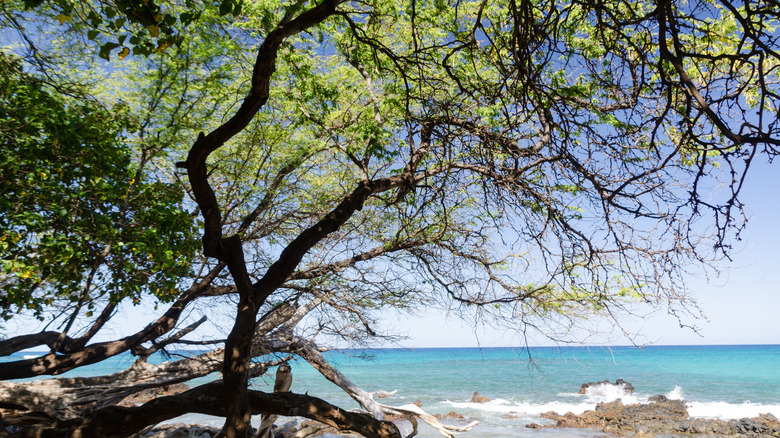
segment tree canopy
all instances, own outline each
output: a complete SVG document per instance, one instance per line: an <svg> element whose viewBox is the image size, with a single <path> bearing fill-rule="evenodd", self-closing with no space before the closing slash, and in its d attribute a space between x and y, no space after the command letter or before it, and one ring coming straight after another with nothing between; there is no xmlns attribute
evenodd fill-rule
<svg viewBox="0 0 780 438"><path fill-rule="evenodd" d="M3 173L0 235L3 258L3 285L2 316L9 320L12 311L31 310L42 320L45 308L59 305L58 300L88 307L88 317L94 309L94 299L104 295L113 304L127 297L137 301L146 292L168 301L181 278L191 275L190 262L196 249L192 242L192 219L180 207L183 192L171 184L159 181L144 181L143 160L133 163L130 149L123 141L123 133L135 130L123 104L105 108L83 97L64 96L44 82L24 72L20 60L2 56L2 99L0 112L2 139L1 168ZM168 241L169 246L159 246L160 240Z"/></svg>
<svg viewBox="0 0 780 438"><path fill-rule="evenodd" d="M2 171L0 227L4 318L39 317L53 328L0 340L3 355L46 344L51 351L43 357L0 362L0 378L9 379L58 374L128 351L142 358L169 346L223 345L178 367L148 369L160 385L222 370L223 382L198 387L176 398L128 411L120 427L112 405L136 386L83 408L27 403L6 386L17 407L45 412L47 420L29 429L97 430L109 423L124 433L219 400L212 412L226 417L225 436L247 436L249 413L284 414L281 406L321 406L321 400L248 391L247 381L291 354L303 358L352 395L375 419L390 411L327 364L315 347L324 334L360 342L383 334L375 325L382 308L415 309L436 306L475 309L493 320L562 339L570 327L597 314L615 318L640 306L690 312L696 305L684 288L685 271L725 256L744 223L738 194L753 159L773 159L780 144L779 9L771 0L736 4L726 0L666 1L418 2L282 1L3 1L2 5ZM97 335L123 302L154 302L162 311L141 330L109 340ZM370 436L398 436L393 426L364 416L346 418L332 405L316 418ZM203 316L228 305L233 315L221 338L193 340ZM154 408L155 419L140 420Z"/></svg>

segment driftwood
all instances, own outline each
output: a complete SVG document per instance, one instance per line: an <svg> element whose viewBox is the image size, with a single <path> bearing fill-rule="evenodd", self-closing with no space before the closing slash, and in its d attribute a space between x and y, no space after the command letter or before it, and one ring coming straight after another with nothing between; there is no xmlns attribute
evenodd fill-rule
<svg viewBox="0 0 780 438"><path fill-rule="evenodd" d="M411 438L417 434L418 426L418 418L433 427L445 437L452 438L454 433L468 431L478 424L477 420L465 426L460 427L442 424L436 417L427 413L418 406L411 404L397 407L381 404L375 401L372 394L358 387L325 360L321 353L310 343L301 343L294 344L297 348L294 352L303 358L329 380L344 390L376 419L382 419L386 415L399 415L405 417L412 423L413 431L407 438Z"/></svg>
<svg viewBox="0 0 780 438"><path fill-rule="evenodd" d="M3 418L8 422L14 424L32 422L36 419L70 420L88 415L98 409L114 405L128 396L143 390L184 382L222 370L224 348L218 348L208 352L195 356L161 364L150 364L142 357L126 370L106 376L46 379L27 382L14 382L0 381L0 408L19 410L14 416ZM256 339L261 339L266 335L298 315L291 305L278 307L264 316L258 323L256 330ZM286 361L282 360L253 364L249 371L249 376L254 377L264 374L268 366L273 366ZM270 352L264 348L263 354Z"/></svg>
<svg viewBox="0 0 780 438"><path fill-rule="evenodd" d="M125 437L140 431L146 427L186 413L198 413L225 417L227 403L224 385L220 382L214 382L197 387L177 395L161 397L137 407L123 407L113 406L97 410L90 417L60 421L55 421L47 425L29 427L20 432L17 436L33 438L64 437L73 437L77 436L114 438ZM315 420L342 431L352 431L367 437L378 438L402 438L394 423L374 419L369 415L345 411L318 398L289 392L265 393L258 391L248 391L252 414L269 414L287 416L298 416Z"/></svg>
<svg viewBox="0 0 780 438"><path fill-rule="evenodd" d="M417 418L421 419L437 430L443 436L452 438L454 433L465 432L470 430L480 422L475 420L467 425L461 427L443 424L434 416L426 412L421 408L414 404L408 404L398 407L384 405L380 405L385 412L389 414L393 414L402 415L412 423L413 431L405 438L410 438L416 436L418 431L418 425Z"/></svg>
<svg viewBox="0 0 780 438"><path fill-rule="evenodd" d="M70 436L78 431L85 436L125 436L138 431L149 425L189 412L224 415L224 407L215 407L216 399L224 397L221 382L205 385L178 395L161 397L134 408L111 406L127 396L141 390L186 381L221 369L222 348L201 355L156 365L138 360L127 370L107 376L51 379L28 382L0 382L0 403L6 407L28 410L5 418L10 424L44 424L27 429L27 436ZM374 402L373 395L359 388L326 361L320 352L311 344L285 344L310 363L321 373L344 390L371 414L344 413L338 408L318 399L290 393L290 398L282 398L280 406L269 406L271 394L254 391L250 394L253 412L266 414L259 429L267 434L257 436L266 438L273 423L279 415L306 417L343 430L350 430L360 433L372 431L370 437L396 437L391 430L378 426L385 414L405 416L413 424L413 431L407 438L417 435L418 418L429 424L445 436L452 437L453 432L467 431L479 422L474 422L464 427L444 425L416 405L390 406ZM281 396L290 389L291 375L282 367L278 374L275 389ZM257 375L266 369L266 364L258 364L252 374ZM272 340L264 349L280 349ZM393 394L379 390L378 394ZM350 421L359 421L351 426Z"/></svg>
<svg viewBox="0 0 780 438"><path fill-rule="evenodd" d="M269 351L285 352L298 355L309 363L322 375L345 391L377 420L383 419L385 415L394 415L406 417L413 424L413 431L407 438L416 436L418 427L417 418L429 424L446 437L453 438L453 433L468 431L480 422L475 421L463 427L459 427L442 424L437 418L427 413L419 407L412 405L397 407L380 404L374 400L374 394L381 396L389 396L396 392L377 391L373 393L367 392L353 383L326 360L312 341L296 337L293 333L293 329L302 318L317 306L323 302L323 297L318 297L300 306L290 318L272 333L253 346L252 355L259 355Z"/></svg>
<svg viewBox="0 0 780 438"><path fill-rule="evenodd" d="M146 389L157 388L187 381L213 373L221 370L223 353L221 348L201 355L161 364L150 364L139 358L129 369L111 375L92 377L58 378L23 382L8 382L0 381L0 408L11 409L17 412L4 416L4 420L10 424L28 424L36 420L67 420L86 416L99 409L114 405L129 396ZM278 361L254 364L249 374L254 377L264 374L267 368L284 361L284 359Z"/></svg>
<svg viewBox="0 0 780 438"><path fill-rule="evenodd" d="M10 382L0 381L0 403L7 407L44 413L54 419L61 420L73 419L90 413L98 409L113 405L130 395L145 389L158 387L182 382L207 375L220 369L223 352L219 349L197 356L160 364L150 364L141 359L137 360L129 369L109 375L92 377L59 378L21 382Z"/></svg>

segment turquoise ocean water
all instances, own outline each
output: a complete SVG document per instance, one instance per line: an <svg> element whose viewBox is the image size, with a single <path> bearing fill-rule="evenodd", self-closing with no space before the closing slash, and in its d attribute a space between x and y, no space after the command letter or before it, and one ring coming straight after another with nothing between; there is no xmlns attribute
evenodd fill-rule
<svg viewBox="0 0 780 438"><path fill-rule="evenodd" d="M481 423L463 436L502 438L525 436L596 436L591 431L535 431L523 427L530 422L546 424L538 415L548 411L580 413L595 407L596 403L620 398L626 403L644 402L652 395L661 394L686 401L691 416L729 419L771 413L780 418L780 345L742 345L738 346L652 346L639 349L632 347L546 347L529 348L384 349L331 351L325 355L348 378L367 391L397 391L393 397L381 399L383 404L400 405L419 400L427 412L444 414L454 411ZM348 409L358 408L356 403L304 362L293 362L293 391L316 396ZM635 394L623 394L603 386L585 395L577 394L583 382L622 379L634 384ZM78 371L77 375L98 374L120 370L131 363L132 357L121 356L110 361ZM190 414L170 422L195 422L219 426L220 419ZM252 386L260 390L270 390L273 384L273 371L268 377L255 379ZM492 399L487 403L470 403L474 391ZM439 436L433 429L423 429L421 436Z"/></svg>

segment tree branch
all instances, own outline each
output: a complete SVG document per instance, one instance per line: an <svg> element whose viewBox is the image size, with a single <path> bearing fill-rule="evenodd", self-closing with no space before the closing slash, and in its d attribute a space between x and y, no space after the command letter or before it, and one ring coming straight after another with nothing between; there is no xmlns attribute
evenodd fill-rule
<svg viewBox="0 0 780 438"><path fill-rule="evenodd" d="M220 381L197 387L177 395L161 397L137 407L109 407L98 410L88 418L54 422L49 426L27 428L18 435L22 437L41 438L72 436L98 436L107 438L124 437L138 432L148 426L187 413L198 413L225 417L227 403L224 386ZM287 392L269 394L258 391L247 391L252 414L268 414L284 416L299 416L322 422L343 431L352 431L371 438L402 438L394 423L372 419L369 415L349 412L314 397Z"/></svg>

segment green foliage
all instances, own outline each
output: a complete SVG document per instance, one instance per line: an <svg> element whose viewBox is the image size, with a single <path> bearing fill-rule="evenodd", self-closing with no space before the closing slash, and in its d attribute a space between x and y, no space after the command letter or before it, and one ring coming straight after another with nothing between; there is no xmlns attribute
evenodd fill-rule
<svg viewBox="0 0 780 438"><path fill-rule="evenodd" d="M193 220L181 209L182 191L177 187L158 181L145 174L123 138L138 128L122 103L107 109L85 97L65 96L42 80L22 71L22 63L4 53L0 58L0 171L4 176L0 186L0 281L4 294L0 302L3 317L8 319L13 311L32 310L39 316L46 306L83 300L91 305L91 300L104 296L115 302L129 296L136 302L145 291L163 300L171 299L181 278L191 274L190 263L197 247L193 242Z"/></svg>
<svg viewBox="0 0 780 438"><path fill-rule="evenodd" d="M181 2L162 0L120 0L110 3L95 1L54 0L23 0L24 7L29 10L48 8L54 12L60 25L69 25L86 34L89 40L94 41L100 57L110 61L112 52L116 52L120 60L131 54L145 56L161 52L174 45L179 45L192 28L197 26L200 18L204 11L217 11L220 16L238 16L242 11L244 0L185 0Z"/></svg>
<svg viewBox="0 0 780 438"><path fill-rule="evenodd" d="M209 182L215 193L223 222L222 236L240 233L251 277L259 279L291 240L322 218L362 181L398 177L410 166L409 182L372 195L343 227L324 238L305 256L298 269L329 273L315 282L288 285L330 291L348 289L340 295L362 307L425 302L437 293L474 304L520 303L542 314L575 315L602 311L612 302L634 302L649 290L675 298L676 271L698 256L704 240L690 239L692 222L710 208L716 227L729 228L735 199L702 204L689 183L713 177L719 162L731 167L747 158L745 144L757 145L780 132L776 118L752 115L759 109L777 115L777 51L759 55L744 42L752 38L732 12L710 1L670 2L668 12L654 2L602 0L591 2L343 2L335 16L284 40L271 67L257 60L270 76L269 97L245 128L208 156ZM35 299L22 293L38 283L84 285L85 274L109 243L112 253L97 271L106 287L122 297L134 289L166 290L165 280L145 273L187 262L178 249L190 229L189 219L172 213L180 193L139 171L138 149L150 154L163 173L184 158L200 132L207 134L238 112L249 89L258 45L275 27L295 19L318 2L279 0L86 1L26 0L28 24L39 13L50 22L47 31L95 50L103 58L143 55L120 63L96 63L111 81L101 100L127 102L109 109L58 95L46 84L14 94L13 113L34 121L36 132L54 133L65 129L76 144L94 144L90 153L41 146L52 136L26 133L13 141L38 145L4 152L4 167L18 177L6 210L7 274L17 285L18 302ZM695 86L726 125L753 136L753 142L735 143L690 94ZM83 260L71 276L45 272L26 254L44 254L47 260ZM770 13L754 12L755 29L771 47L777 22ZM322 268L381 247L388 253L336 269ZM33 102L49 101L57 124L46 125ZM430 145L421 144L425 127L430 127ZM72 168L60 164L66 155L75 160ZM68 44L44 46L55 54ZM680 69L690 78L691 86L681 83ZM149 243L166 240L165 252ZM70 129L88 123L96 129ZM165 268L172 282L177 271ZM168 238L175 228L183 235Z"/></svg>

